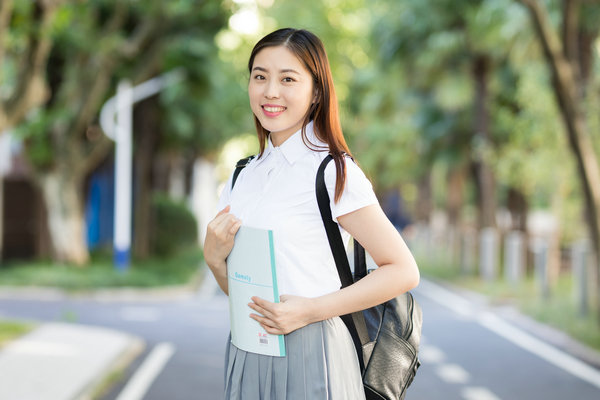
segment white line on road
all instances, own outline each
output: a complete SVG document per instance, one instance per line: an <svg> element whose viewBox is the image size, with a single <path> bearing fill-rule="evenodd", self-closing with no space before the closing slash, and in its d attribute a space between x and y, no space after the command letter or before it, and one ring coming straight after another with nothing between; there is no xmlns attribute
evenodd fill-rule
<svg viewBox="0 0 600 400"><path fill-rule="evenodd" d="M575 358L543 342L513 326L489 312L487 312L479 317L478 322L485 327L526 350L527 350L552 364L593 385L600 388L600 372Z"/></svg>
<svg viewBox="0 0 600 400"><path fill-rule="evenodd" d="M463 384L468 382L470 378L469 373L460 366L456 364L443 364L436 369L436 372L441 379L448 383L455 384Z"/></svg>
<svg viewBox="0 0 600 400"><path fill-rule="evenodd" d="M487 389L483 387L465 387L461 392L462 397L466 400L500 400L500 398L495 395Z"/></svg>
<svg viewBox="0 0 600 400"><path fill-rule="evenodd" d="M477 315L474 308L468 305L467 300L432 282L421 280L419 292L435 302L448 308L461 315L470 309L472 317L481 325L500 336L520 347L534 354L550 363L595 386L600 388L600 372L570 355L547 344L501 319L489 312L484 312Z"/></svg>
<svg viewBox="0 0 600 400"><path fill-rule="evenodd" d="M175 351L175 347L172 343L164 342L157 345L148 356L121 392L116 400L141 400L144 396L152 383L164 367Z"/></svg>
<svg viewBox="0 0 600 400"><path fill-rule="evenodd" d="M437 347L430 345L425 345L421 344L419 351L419 358L422 362L430 364L437 364L443 362L445 358L445 353Z"/></svg>

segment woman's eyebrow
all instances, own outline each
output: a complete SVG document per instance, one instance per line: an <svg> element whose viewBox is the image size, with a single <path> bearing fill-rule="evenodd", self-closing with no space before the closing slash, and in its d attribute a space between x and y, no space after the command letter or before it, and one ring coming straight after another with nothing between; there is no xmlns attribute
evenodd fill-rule
<svg viewBox="0 0 600 400"><path fill-rule="evenodd" d="M278 72L281 73L294 73L299 75L301 74L297 71L293 69L282 69ZM257 66L253 68L253 71L257 70L260 71L265 72L269 72L267 69L259 66Z"/></svg>
<svg viewBox="0 0 600 400"><path fill-rule="evenodd" d="M301 74L297 71L293 69L284 69L280 70L280 73L294 73L299 75Z"/></svg>

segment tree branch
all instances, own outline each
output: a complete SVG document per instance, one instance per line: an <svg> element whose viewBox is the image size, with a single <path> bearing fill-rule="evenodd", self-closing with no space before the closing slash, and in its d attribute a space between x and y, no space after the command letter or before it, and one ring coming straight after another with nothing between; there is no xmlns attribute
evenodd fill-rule
<svg viewBox="0 0 600 400"><path fill-rule="evenodd" d="M578 63L578 33L580 4L578 0L563 0L563 12L562 35L562 40L564 51L564 55L574 68L575 80L579 81L579 68L575 68Z"/></svg>
<svg viewBox="0 0 600 400"><path fill-rule="evenodd" d="M103 133L99 133L99 137L98 141L93 144L91 151L87 154L80 170L81 175L85 178L92 172L96 169L96 168L106 157L110 151L113 147L113 142L107 138ZM90 127L90 129L100 129L97 127Z"/></svg>
<svg viewBox="0 0 600 400"><path fill-rule="evenodd" d="M3 44L4 42L4 34L8 31L12 14L12 11L14 3L13 0L2 0L0 3L0 62L2 62L4 55L5 49Z"/></svg>
<svg viewBox="0 0 600 400"><path fill-rule="evenodd" d="M576 82L572 65L569 63L557 34L552 28L548 18L547 11L535 0L517 0L528 7L533 22L542 46L544 52L552 71L559 101L568 111L569 115L575 115L575 110L573 107L577 102L575 87L576 87Z"/></svg>
<svg viewBox="0 0 600 400"><path fill-rule="evenodd" d="M577 95L581 92L578 88L573 66L565 57L556 32L552 29L548 20L547 11L541 7L537 0L518 0L528 7L539 38L542 44L547 61L551 67L555 92L566 129L568 140L575 157L588 215L587 221L591 240L594 247L595 254L600 257L600 168L591 138L588 131L585 118L581 109L582 105L582 98ZM573 28L579 31L579 26Z"/></svg>
<svg viewBox="0 0 600 400"><path fill-rule="evenodd" d="M56 11L63 0L46 0L40 2L42 11L38 37L30 39L30 45L22 59L21 66L22 64L21 72L18 77L18 83L15 92L2 107L5 113L7 126L13 126L23 119L27 113L33 108L43 103L47 98L49 89L46 81L45 72L48 59L53 43L52 38L46 34L53 22Z"/></svg>
<svg viewBox="0 0 600 400"><path fill-rule="evenodd" d="M121 47L119 52L124 58L129 59L137 56L141 50L154 35L158 31L160 31L161 23L159 19L154 17L145 20L135 31L131 38Z"/></svg>

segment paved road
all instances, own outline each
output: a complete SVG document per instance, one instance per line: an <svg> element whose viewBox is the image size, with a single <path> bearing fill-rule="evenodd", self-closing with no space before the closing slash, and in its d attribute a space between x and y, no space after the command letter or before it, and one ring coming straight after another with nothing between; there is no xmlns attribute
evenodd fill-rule
<svg viewBox="0 0 600 400"><path fill-rule="evenodd" d="M423 307L425 319L421 353L422 365L407 395L408 400L460 399L465 400L528 400L543 399L547 400L575 398L581 400L600 398L600 372L581 364L513 327L484 308L429 282L424 282L414 295ZM222 391L223 369L222 362L228 328L227 299L223 294L206 295L207 290L186 299L156 302L148 301L101 301L86 299L63 298L36 300L0 298L0 316L51 321L70 320L79 323L109 327L144 337L148 348L129 368L123 380L101 400L125 400L124 392L139 384L145 400L164 400L219 399Z"/></svg>

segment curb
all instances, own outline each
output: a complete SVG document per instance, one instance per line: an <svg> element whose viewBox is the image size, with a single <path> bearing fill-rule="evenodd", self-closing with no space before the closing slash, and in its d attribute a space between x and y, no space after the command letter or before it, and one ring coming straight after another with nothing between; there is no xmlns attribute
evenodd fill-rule
<svg viewBox="0 0 600 400"><path fill-rule="evenodd" d="M113 374L123 371L143 352L146 347L146 342L138 337L131 336L131 340L126 348L113 362L109 367L97 375L95 379L91 381L82 389L81 394L77 396L74 400L92 400L97 398L103 393L111 389L111 387L117 382L110 382L109 379Z"/></svg>
<svg viewBox="0 0 600 400"><path fill-rule="evenodd" d="M56 301L66 299L88 299L100 302L117 302L130 301L135 302L178 301L190 299L194 297L201 286L206 272L201 269L187 284L149 288L131 287L104 288L85 290L67 290L53 287L35 286L0 286L0 299L17 300L27 300L32 299L46 301Z"/></svg>
<svg viewBox="0 0 600 400"><path fill-rule="evenodd" d="M112 382L108 379L114 372L126 369L145 349L145 342L137 336L113 329L87 325L49 322L41 324L33 330L10 343L0 351L0 398L38 399L43 397L54 400L89 400L97 397Z"/></svg>

